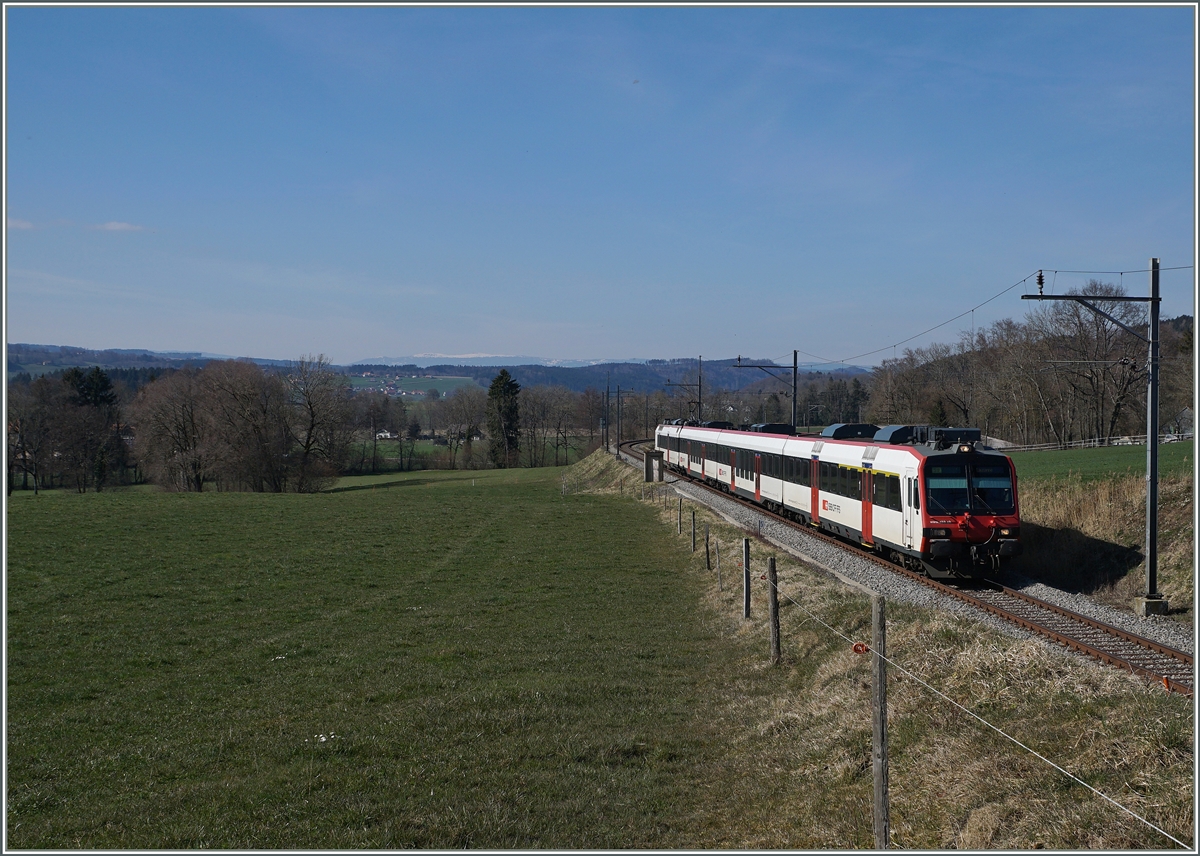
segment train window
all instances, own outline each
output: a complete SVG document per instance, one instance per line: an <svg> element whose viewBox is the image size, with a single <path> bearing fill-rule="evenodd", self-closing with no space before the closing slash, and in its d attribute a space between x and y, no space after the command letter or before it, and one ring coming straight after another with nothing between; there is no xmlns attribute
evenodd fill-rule
<svg viewBox="0 0 1200 856"><path fill-rule="evenodd" d="M861 500L862 496L862 483L863 471L850 468L848 471L848 485L849 491L847 495L851 498L857 500Z"/></svg>
<svg viewBox="0 0 1200 856"><path fill-rule="evenodd" d="M847 468L839 465L838 470L838 476L837 493L842 496L847 497L851 497L850 477L851 471Z"/></svg>
<svg viewBox="0 0 1200 856"><path fill-rule="evenodd" d="M970 496L968 488L966 466L962 464L931 464L926 467L926 484L931 510L946 513L958 512L971 510Z"/></svg>
<svg viewBox="0 0 1200 856"><path fill-rule="evenodd" d="M899 479L895 476L877 473L872 483L873 487L872 503L877 506L896 510L900 509Z"/></svg>
<svg viewBox="0 0 1200 856"><path fill-rule="evenodd" d="M1012 513L1014 509L1012 480L1007 462L1002 461L995 463L970 465L971 499L975 510L990 513Z"/></svg>

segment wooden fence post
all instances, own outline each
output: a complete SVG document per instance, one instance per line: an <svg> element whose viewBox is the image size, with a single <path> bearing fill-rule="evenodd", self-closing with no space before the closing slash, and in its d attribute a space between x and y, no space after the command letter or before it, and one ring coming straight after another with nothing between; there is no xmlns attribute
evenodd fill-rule
<svg viewBox="0 0 1200 856"><path fill-rule="evenodd" d="M716 567L718 579L718 585L719 591L723 591L723 585L722 581L720 557L719 543L719 539L715 542L716 556Z"/></svg>
<svg viewBox="0 0 1200 856"><path fill-rule="evenodd" d="M751 614L750 603L751 605L750 586L750 539L743 537L743 571L744 593L743 601L744 611L744 618L749 619Z"/></svg>
<svg viewBox="0 0 1200 856"><path fill-rule="evenodd" d="M872 759L874 786L874 832L876 849L883 850L889 848L890 828L888 785L887 698L886 675L886 636L885 601L881 595L872 595L872 666L873 746Z"/></svg>
<svg viewBox="0 0 1200 856"><path fill-rule="evenodd" d="M709 525L707 522L704 527L705 539L705 548L706 570L712 570L711 560L709 538Z"/></svg>
<svg viewBox="0 0 1200 856"><path fill-rule="evenodd" d="M696 547L696 513L694 509L692 509L691 514L691 552L695 553Z"/></svg>
<svg viewBox="0 0 1200 856"><path fill-rule="evenodd" d="M682 509L683 499L681 495L678 500L678 534L682 534Z"/></svg>
<svg viewBox="0 0 1200 856"><path fill-rule="evenodd" d="M767 570L769 606L771 654L771 662L776 665L781 659L781 649L780 630L776 562L775 557L769 557Z"/></svg>

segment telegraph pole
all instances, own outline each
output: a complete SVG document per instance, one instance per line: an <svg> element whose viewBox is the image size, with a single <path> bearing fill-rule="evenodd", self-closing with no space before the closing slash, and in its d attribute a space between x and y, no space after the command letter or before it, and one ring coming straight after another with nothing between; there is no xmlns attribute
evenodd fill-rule
<svg viewBox="0 0 1200 856"><path fill-rule="evenodd" d="M1160 259L1150 258L1150 297L1093 297L1097 301L1127 303L1142 302L1149 303L1149 317L1145 336L1094 305L1084 295L1043 295L1044 277L1042 270L1037 275L1039 295L1023 295L1021 299L1042 300L1066 300L1078 303L1109 320L1128 333L1147 343L1149 348L1147 372L1148 378L1147 405L1147 462L1146 535L1145 548L1146 580L1145 593L1134 601L1135 612L1142 616L1167 613L1168 603L1157 587L1158 471L1159 325L1160 296L1159 291Z"/></svg>

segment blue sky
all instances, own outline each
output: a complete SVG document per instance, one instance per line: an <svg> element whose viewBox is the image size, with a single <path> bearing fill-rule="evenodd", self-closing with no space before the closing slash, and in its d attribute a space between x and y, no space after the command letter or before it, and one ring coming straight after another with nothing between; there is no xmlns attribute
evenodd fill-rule
<svg viewBox="0 0 1200 856"><path fill-rule="evenodd" d="M896 342L972 307L1037 269L1136 270L1156 255L1167 268L1194 263L1194 11L1191 7L1001 8L8 8L6 14L6 296L8 341L212 352L278 358L323 352L339 363L380 355L492 353L564 358L790 356L792 348L838 360ZM1163 273L1164 315L1193 313L1193 270ZM1026 312L1019 288L975 313L977 326ZM970 317L910 344L954 340ZM1130 292L1145 293L1146 273L1124 276ZM1052 282L1060 291L1089 277L1061 273Z"/></svg>

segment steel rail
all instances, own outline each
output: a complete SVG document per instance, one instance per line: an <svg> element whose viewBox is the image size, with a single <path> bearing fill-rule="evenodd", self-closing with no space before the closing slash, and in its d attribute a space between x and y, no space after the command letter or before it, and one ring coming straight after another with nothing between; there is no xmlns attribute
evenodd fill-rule
<svg viewBox="0 0 1200 856"><path fill-rule="evenodd" d="M692 475L671 470L690 484L737 503L862 558L869 560L893 573L900 573L913 580L1106 664L1161 681L1166 689L1192 698L1194 681L1194 657L1186 653L1010 588L990 580L980 581L988 588L978 594L935 580L870 553L864 552L810 525L796 522L734 494L719 490ZM618 449L633 458L644 457L635 447L650 440L634 440L620 443Z"/></svg>

